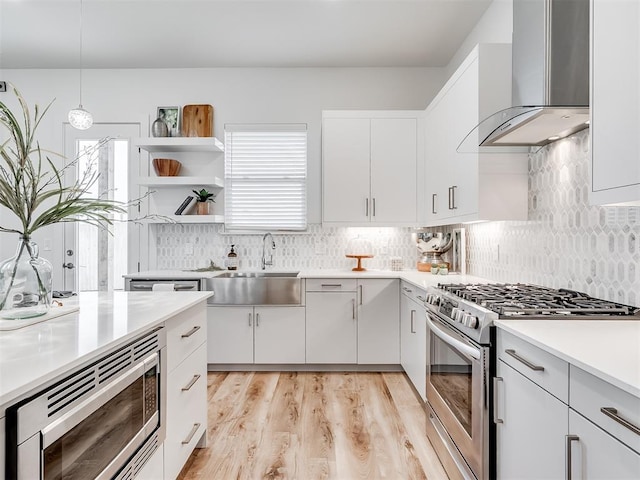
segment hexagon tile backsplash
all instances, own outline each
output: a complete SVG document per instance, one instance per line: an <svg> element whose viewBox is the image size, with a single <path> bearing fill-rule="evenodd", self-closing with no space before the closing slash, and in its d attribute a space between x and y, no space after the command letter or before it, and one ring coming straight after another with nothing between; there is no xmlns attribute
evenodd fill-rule
<svg viewBox="0 0 640 480"><path fill-rule="evenodd" d="M640 207L598 207L589 205L589 130L564 140L556 142L529 156L529 221L492 222L463 225L467 230L468 273L498 281L532 283L550 287L575 289L603 299L640 306ZM405 268L414 269L417 258L417 251L411 237L412 228L345 228L310 225L307 233L301 234L275 234L274 269L346 269L355 265L355 261L344 257L348 239L360 236L372 242L375 258L363 260L363 266L374 269L389 269L392 257L401 257ZM205 266L211 261L223 267L230 244L237 245L241 269L259 269L262 250L261 235L224 234L220 225L159 225L156 254L157 268L172 269L192 269ZM193 245L193 254L187 254L184 245L187 237ZM436 229L450 231L455 225Z"/></svg>

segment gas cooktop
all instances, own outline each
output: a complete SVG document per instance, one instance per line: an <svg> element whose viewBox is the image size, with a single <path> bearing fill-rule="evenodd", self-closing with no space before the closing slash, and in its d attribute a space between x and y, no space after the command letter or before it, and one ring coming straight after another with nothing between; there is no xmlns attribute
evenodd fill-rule
<svg viewBox="0 0 640 480"><path fill-rule="evenodd" d="M523 284L438 284L438 288L465 300L497 313L502 318L525 317L529 316L562 318L575 317L588 318L592 317L627 316L640 316L640 308L621 304L595 298L583 293L566 289L555 289L533 285Z"/></svg>

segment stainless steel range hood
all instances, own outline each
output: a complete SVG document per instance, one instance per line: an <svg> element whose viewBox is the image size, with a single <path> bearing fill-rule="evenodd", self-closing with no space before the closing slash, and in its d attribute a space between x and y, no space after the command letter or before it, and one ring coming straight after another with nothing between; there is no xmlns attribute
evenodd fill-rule
<svg viewBox="0 0 640 480"><path fill-rule="evenodd" d="M463 145L473 140L475 151L497 150L478 148L478 142L481 147L505 147L542 146L586 128L589 122L589 0L513 0L512 91L512 107L496 113L485 120L470 133L461 144L458 151L470 150Z"/></svg>

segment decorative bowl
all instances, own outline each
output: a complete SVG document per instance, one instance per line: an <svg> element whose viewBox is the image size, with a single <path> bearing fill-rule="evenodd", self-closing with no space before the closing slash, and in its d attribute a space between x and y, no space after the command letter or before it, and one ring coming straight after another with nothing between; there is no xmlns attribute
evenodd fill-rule
<svg viewBox="0 0 640 480"><path fill-rule="evenodd" d="M174 159L158 158L154 158L152 163L155 171L158 176L177 176L181 168L181 163Z"/></svg>

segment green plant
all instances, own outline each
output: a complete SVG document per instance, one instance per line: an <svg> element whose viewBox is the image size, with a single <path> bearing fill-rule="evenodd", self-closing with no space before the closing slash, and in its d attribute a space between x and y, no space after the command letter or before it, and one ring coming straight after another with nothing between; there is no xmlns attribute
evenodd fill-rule
<svg viewBox="0 0 640 480"><path fill-rule="evenodd" d="M200 202L205 202L210 201L215 203L215 196L214 194L209 192L205 189L204 188L199 191L193 190L192 190L197 196L197 201Z"/></svg>
<svg viewBox="0 0 640 480"><path fill-rule="evenodd" d="M4 103L0 101L0 124L7 131L9 138L0 145L0 204L13 213L19 220L20 226L15 228L0 225L0 231L17 233L23 237L28 238L39 228L61 222L83 222L99 226L112 225L111 215L117 213L126 213L127 204L105 198L87 196L88 192L100 176L92 170L87 170L71 185L65 185L63 179L64 172L76 166L79 159L75 159L58 168L46 154L62 156L42 149L36 138L36 131L43 117L50 107L51 103L41 112L37 104L32 115L28 105L18 90L12 86L12 90L20 105L20 111L17 115Z"/></svg>

